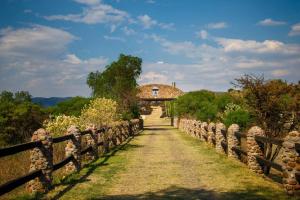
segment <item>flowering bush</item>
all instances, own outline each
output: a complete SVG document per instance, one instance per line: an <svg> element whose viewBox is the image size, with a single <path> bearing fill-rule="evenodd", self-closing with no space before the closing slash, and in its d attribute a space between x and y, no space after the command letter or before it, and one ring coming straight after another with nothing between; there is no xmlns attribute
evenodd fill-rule
<svg viewBox="0 0 300 200"><path fill-rule="evenodd" d="M97 98L95 99L90 101L90 104L84 108L82 110L80 118L80 122L87 125L92 124L97 126L98 127L105 125L108 125L114 122L119 120L119 117L117 113L117 105L116 101L110 99L102 98Z"/></svg>
<svg viewBox="0 0 300 200"><path fill-rule="evenodd" d="M51 133L55 136L63 135L71 125L75 125L81 130L85 129L92 124L98 127L105 125L109 125L114 122L118 121L119 117L117 113L117 103L111 99L101 98L97 98L90 101L90 103L82 109L81 114L79 117L72 116L60 115L56 117L52 120L46 121L44 123L44 127Z"/></svg>
<svg viewBox="0 0 300 200"><path fill-rule="evenodd" d="M71 125L73 125L77 126L80 130L84 130L86 127L80 120L78 117L72 116L60 115L51 120L47 121L44 122L44 126L48 132L49 131L53 136L60 136L64 134Z"/></svg>

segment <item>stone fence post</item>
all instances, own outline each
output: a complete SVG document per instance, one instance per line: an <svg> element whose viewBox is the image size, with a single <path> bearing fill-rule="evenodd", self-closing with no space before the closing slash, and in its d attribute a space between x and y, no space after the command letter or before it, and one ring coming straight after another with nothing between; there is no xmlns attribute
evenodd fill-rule
<svg viewBox="0 0 300 200"><path fill-rule="evenodd" d="M87 146L91 146L93 150L92 151L87 153L87 159L90 160L94 160L98 158L98 145L97 147L98 140L97 129L95 125L91 125L86 129L91 131L91 134L87 134L86 137Z"/></svg>
<svg viewBox="0 0 300 200"><path fill-rule="evenodd" d="M201 139L201 121L196 121L196 137L199 139Z"/></svg>
<svg viewBox="0 0 300 200"><path fill-rule="evenodd" d="M222 142L225 142L226 144L226 138L224 134L226 130L226 128L224 124L222 123L217 123L216 126L216 135L215 133L216 141L216 150L217 152L226 154L226 149L228 148L224 149L224 147L222 146Z"/></svg>
<svg viewBox="0 0 300 200"><path fill-rule="evenodd" d="M201 132L200 130L201 134L201 140L203 141L207 141L208 137L207 139L208 135L207 134L207 129L208 125L207 122L202 122L201 125Z"/></svg>
<svg viewBox="0 0 300 200"><path fill-rule="evenodd" d="M240 128L239 130L239 125L235 124L233 124L229 126L228 131L227 139L228 145L228 157L231 157L235 159L239 159L239 156L236 151L232 150L233 147L238 147L239 145L239 141L237 137L235 135L236 132L239 132Z"/></svg>
<svg viewBox="0 0 300 200"><path fill-rule="evenodd" d="M254 172L261 174L263 173L263 169L261 165L259 163L256 158L256 156L264 157L263 146L260 146L263 144L257 143L259 142L255 140L255 136L265 136L264 132L260 127L256 126L255 126L251 128L250 128L247 134L247 155L248 167Z"/></svg>
<svg viewBox="0 0 300 200"><path fill-rule="evenodd" d="M53 164L53 153L52 138L50 134L44 129L41 128L34 132L32 136L31 141L38 141L40 140L42 144L40 147L35 148L30 151L30 172L37 170L42 170L42 176L33 180L29 181L26 187L28 191L32 193L35 192L44 192L48 191L51 187L52 178Z"/></svg>
<svg viewBox="0 0 300 200"><path fill-rule="evenodd" d="M215 144L215 131L214 133L215 129L215 123L211 122L210 122L208 126L208 133L207 131L208 139L208 144L210 144L212 146L216 145Z"/></svg>
<svg viewBox="0 0 300 200"><path fill-rule="evenodd" d="M296 176L297 173L300 173L300 159L299 154L296 150L295 145L295 143L300 143L300 133L296 131L292 131L284 138L283 147L282 145L283 150L282 157L283 165L282 163L283 173L283 184L288 194L293 194L295 191L300 189L300 183L297 181Z"/></svg>
<svg viewBox="0 0 300 200"><path fill-rule="evenodd" d="M65 149L65 156L68 157L72 155L73 155L74 159L73 161L69 162L66 166L66 171L68 174L81 169L81 134L79 130L76 126L73 125L69 127L66 133L66 135L71 135L73 136L71 140L68 140Z"/></svg>

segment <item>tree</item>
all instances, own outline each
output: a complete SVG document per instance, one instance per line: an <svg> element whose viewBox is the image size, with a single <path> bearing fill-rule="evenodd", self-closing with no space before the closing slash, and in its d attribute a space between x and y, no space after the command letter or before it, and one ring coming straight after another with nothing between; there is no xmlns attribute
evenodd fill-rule
<svg viewBox="0 0 300 200"><path fill-rule="evenodd" d="M218 107L215 102L216 98L216 95L212 92L206 90L202 90L200 91L190 92L183 95L179 97L176 101L176 107L175 105L176 114L181 117L194 117L200 120L211 120L215 119L218 109Z"/></svg>
<svg viewBox="0 0 300 200"><path fill-rule="evenodd" d="M297 84L288 83L281 80L265 80L263 76L246 75L236 80L235 86L243 89L243 94L247 104L249 106L250 110L256 119L256 123L262 127L265 131L266 136L272 138L283 138L287 132L295 129L299 126L300 114L300 88L299 83ZM274 151L273 145L269 143L265 145L265 157L269 160L273 161L279 153L280 147L277 147ZM268 175L270 168L266 167L264 172Z"/></svg>
<svg viewBox="0 0 300 200"><path fill-rule="evenodd" d="M3 91L0 95L0 145L2 146L10 144L14 144L27 141L31 136L34 131L42 126L42 121L46 118L46 114L43 111L40 106L37 105L30 102L30 96L28 92L18 92L14 94L7 91Z"/></svg>
<svg viewBox="0 0 300 200"><path fill-rule="evenodd" d="M141 73L142 69L141 68L142 61L140 58L128 55L121 54L118 60L111 63L110 65L106 66L105 70L101 72L98 71L90 73L87 79L87 84L92 90L92 95L95 97L102 97L114 99L118 102L119 108L118 107L119 112L123 113L124 118L136 117L137 106L137 102L136 95L138 91L137 88L137 79Z"/></svg>
<svg viewBox="0 0 300 200"><path fill-rule="evenodd" d="M69 99L65 101L61 102L56 105L52 107L47 108L46 110L50 113L56 116L61 115L66 115L70 116L72 115L77 117L80 115L81 111L85 105L89 104L89 103L91 99L89 98L87 98L78 96Z"/></svg>

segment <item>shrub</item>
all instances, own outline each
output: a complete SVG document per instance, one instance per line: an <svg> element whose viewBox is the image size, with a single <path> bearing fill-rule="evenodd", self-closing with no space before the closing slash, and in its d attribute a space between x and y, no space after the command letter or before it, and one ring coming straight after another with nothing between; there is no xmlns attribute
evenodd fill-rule
<svg viewBox="0 0 300 200"><path fill-rule="evenodd" d="M117 112L117 103L110 99L101 98L97 98L91 101L86 107L82 109L80 117L72 116L60 115L51 120L45 121L44 123L44 127L55 136L63 135L71 125L75 125L81 130L85 129L91 124L95 125L98 127L111 124L119 119Z"/></svg>
<svg viewBox="0 0 300 200"><path fill-rule="evenodd" d="M48 120L44 122L44 126L48 132L49 131L53 136L59 136L64 135L64 134L71 125L75 125L75 126L79 127L80 130L84 130L86 127L85 125L81 123L79 118L74 116L58 115L60 116L58 116L51 120Z"/></svg>
<svg viewBox="0 0 300 200"><path fill-rule="evenodd" d="M230 103L226 105L225 110L221 115L220 117L222 122L228 127L232 124L237 124L239 125L241 129L245 129L250 123L251 122L251 118L250 114L247 110L243 108L239 105L232 103Z"/></svg>
<svg viewBox="0 0 300 200"><path fill-rule="evenodd" d="M202 90L200 91L191 92L184 94L185 95L179 97L176 101L175 113L180 117L185 116L195 117L198 116L203 119L206 114L205 113L199 114L199 112L208 112L207 115L212 117L213 118L216 116L212 116L214 112L215 108L214 106L210 106L213 110L214 111L210 111L210 109L204 107L215 100L215 94L212 92L206 90Z"/></svg>
<svg viewBox="0 0 300 200"><path fill-rule="evenodd" d="M81 123L87 125L92 124L97 126L98 127L111 124L113 122L117 121L121 118L120 117L117 113L117 105L116 101L110 99L102 98L97 98L95 99L90 101L90 104L84 108L83 109L79 118Z"/></svg>

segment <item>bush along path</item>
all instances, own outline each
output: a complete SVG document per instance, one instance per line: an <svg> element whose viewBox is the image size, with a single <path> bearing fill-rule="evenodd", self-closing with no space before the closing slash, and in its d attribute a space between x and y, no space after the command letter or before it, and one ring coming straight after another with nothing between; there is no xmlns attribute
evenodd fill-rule
<svg viewBox="0 0 300 200"><path fill-rule="evenodd" d="M156 107L151 115L145 121L145 129L143 133L129 140L124 144L82 170L77 174L71 176L49 193L44 198L65 199L256 199L296 199L296 197L288 197L283 189L275 183L262 177L256 175L240 162L230 159L223 155L216 153L214 149L209 147L204 143L183 133L176 129L169 126L170 122L167 120L159 118L161 110Z"/></svg>

